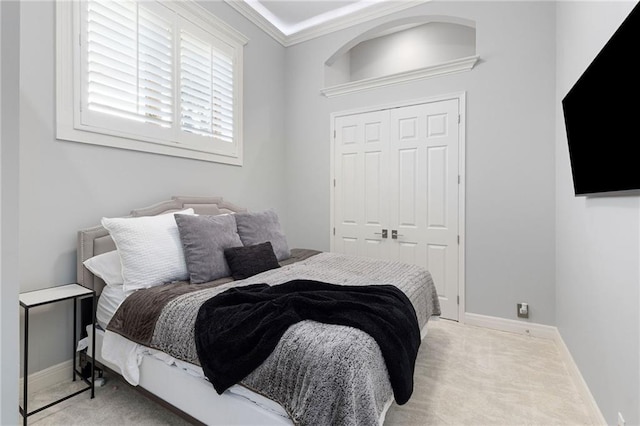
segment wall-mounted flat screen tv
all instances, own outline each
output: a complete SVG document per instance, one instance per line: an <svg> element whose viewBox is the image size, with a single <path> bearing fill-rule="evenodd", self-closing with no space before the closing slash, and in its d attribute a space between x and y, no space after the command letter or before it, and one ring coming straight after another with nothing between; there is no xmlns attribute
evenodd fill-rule
<svg viewBox="0 0 640 426"><path fill-rule="evenodd" d="M640 46L640 5L638 3L567 94L562 102L575 194L584 195L615 191L640 190L640 106L640 71L635 64Z"/></svg>

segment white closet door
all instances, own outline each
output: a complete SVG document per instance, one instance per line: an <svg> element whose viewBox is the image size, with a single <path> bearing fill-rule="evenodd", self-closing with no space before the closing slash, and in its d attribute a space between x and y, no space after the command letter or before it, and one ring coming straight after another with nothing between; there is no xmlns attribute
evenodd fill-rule
<svg viewBox="0 0 640 426"><path fill-rule="evenodd" d="M335 118L333 214L335 227L332 242L333 251L348 254L400 261L425 267L431 272L439 295L443 318L458 320L458 300L459 170L459 109L458 98L368 113L339 116Z"/></svg>
<svg viewBox="0 0 640 426"><path fill-rule="evenodd" d="M442 318L458 319L458 160L458 100L455 99L390 110L390 187L389 197L392 240L390 258L404 262L419 265L428 269L432 275L440 298ZM393 231L397 231L397 238L393 238Z"/></svg>
<svg viewBox="0 0 640 426"><path fill-rule="evenodd" d="M389 222L388 200L386 200L389 163L388 159L389 141L388 112L384 111L338 117L335 122L334 164L336 181L334 195L335 232L334 237L334 251L347 254L358 255L382 259L388 258L386 240L382 237L383 229Z"/></svg>

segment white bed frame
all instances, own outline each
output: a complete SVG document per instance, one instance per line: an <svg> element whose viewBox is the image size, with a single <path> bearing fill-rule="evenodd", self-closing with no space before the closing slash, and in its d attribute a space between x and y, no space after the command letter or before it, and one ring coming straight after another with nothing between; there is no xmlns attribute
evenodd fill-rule
<svg viewBox="0 0 640 426"><path fill-rule="evenodd" d="M227 391L220 396L206 379L196 377L175 366L170 365L150 355L144 355L140 367L140 376L138 388L145 390L161 403L191 421L197 421L209 425L293 425L291 420L265 409L247 398ZM105 284L101 279L93 275L83 264L86 259L115 249L115 244L104 227L96 226L78 231L77 275L78 284L94 289L99 296ZM191 208L198 214L220 214L242 212L246 209L224 201L221 197L194 197L176 196L170 200L145 208L133 210L129 217L150 216ZM96 362L121 375L120 369L102 358L102 344L104 332L98 332L96 336ZM393 399L385 405L379 420L381 426ZM421 337L425 338L427 326L421 332ZM257 394L258 399L265 398Z"/></svg>
<svg viewBox="0 0 640 426"><path fill-rule="evenodd" d="M158 398L173 411L183 417L210 425L293 425L292 421L262 408L245 397L228 392L218 395L211 384L207 380L188 374L178 367L169 365L155 357L148 355L144 355L140 367L140 376L139 387L152 394L154 399ZM103 359L101 354L104 332L98 331L96 337L96 362L117 373L121 372L118 367Z"/></svg>

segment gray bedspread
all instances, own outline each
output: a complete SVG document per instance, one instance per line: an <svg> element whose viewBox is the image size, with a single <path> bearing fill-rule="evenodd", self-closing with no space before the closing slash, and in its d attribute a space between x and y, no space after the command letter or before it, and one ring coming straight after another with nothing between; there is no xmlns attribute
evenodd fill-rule
<svg viewBox="0 0 640 426"><path fill-rule="evenodd" d="M241 381L242 385L281 404L296 424L305 425L372 425L377 423L385 404L393 395L386 366L376 341L362 331L350 327L303 321L292 326L287 330L273 352L262 365ZM276 285L295 279L306 279L348 285L393 284L403 291L413 303L420 327L424 327L431 316L440 314L438 298L431 276L423 267L331 253L321 253L304 260L265 272L245 280L210 287L169 298L158 313L150 340L137 342L163 351L177 358L199 365L193 336L194 325L199 306L205 301L230 287L258 283ZM108 327L117 333L118 313Z"/></svg>

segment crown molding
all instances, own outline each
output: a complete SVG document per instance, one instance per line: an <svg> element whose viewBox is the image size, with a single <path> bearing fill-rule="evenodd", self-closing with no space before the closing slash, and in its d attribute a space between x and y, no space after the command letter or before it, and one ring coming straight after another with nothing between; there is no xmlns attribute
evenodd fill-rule
<svg viewBox="0 0 640 426"><path fill-rule="evenodd" d="M422 4L432 0L413 0L391 1L383 1L372 5L355 13L340 17L328 22L316 25L289 35L285 34L278 28L245 2L244 0L225 0L225 2L285 47L300 43L309 40L362 23L366 22Z"/></svg>
<svg viewBox="0 0 640 426"><path fill-rule="evenodd" d="M183 1L173 3L171 7L178 11L185 11L192 15L188 18L192 21L197 21L196 23L205 28L209 25L213 24L218 31L223 35L244 46L248 43L249 39L243 34L227 23L216 16L210 11L195 1Z"/></svg>
<svg viewBox="0 0 640 426"><path fill-rule="evenodd" d="M281 44L286 47L288 37L273 24L245 2L244 0L225 0L226 3L273 38Z"/></svg>
<svg viewBox="0 0 640 426"><path fill-rule="evenodd" d="M480 59L478 55L445 62L440 64L380 77L370 78L323 88L320 92L328 98L397 84L451 74L461 72L470 71Z"/></svg>

